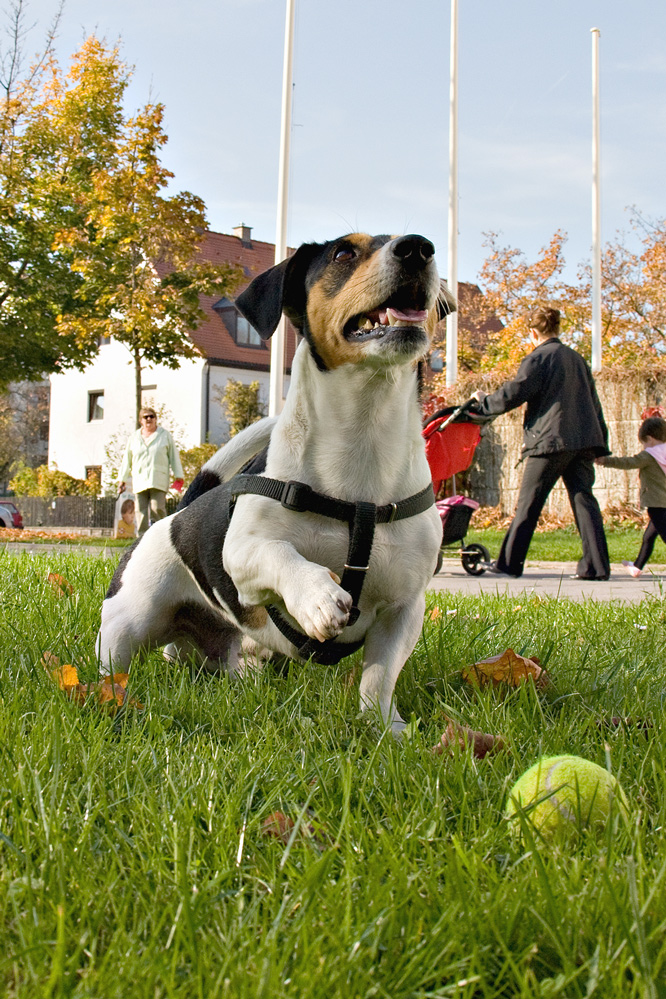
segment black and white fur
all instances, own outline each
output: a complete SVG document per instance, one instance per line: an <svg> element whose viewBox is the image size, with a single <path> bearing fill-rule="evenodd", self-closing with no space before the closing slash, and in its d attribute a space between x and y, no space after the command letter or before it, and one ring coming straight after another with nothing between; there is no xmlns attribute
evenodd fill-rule
<svg viewBox="0 0 666 999"><path fill-rule="evenodd" d="M224 483L266 445L265 474L276 479L302 481L321 493L349 502L394 503L422 490L431 481L422 438L415 365L425 353L438 317L456 308L436 273L432 244L421 236L388 237L352 234L324 244L305 244L290 259L258 276L235 303L264 339L273 334L283 310L304 336L294 356L290 389L281 415L245 429L208 462L186 496L184 508L154 525L121 561L103 605L97 652L102 664L126 668L136 651L165 646L170 657L197 654L232 674L242 665L241 641L297 659L295 649L269 619L265 607L274 604L294 627L315 640L365 641L360 693L361 709L376 708L396 735L405 727L393 701L396 681L420 634L425 606L425 589L435 570L441 539L441 522L434 506L412 518L378 526L359 604L360 617L348 626L351 598L339 585L348 551L348 525L316 514L290 511L274 500L256 495L240 495L229 520L229 486Z"/></svg>

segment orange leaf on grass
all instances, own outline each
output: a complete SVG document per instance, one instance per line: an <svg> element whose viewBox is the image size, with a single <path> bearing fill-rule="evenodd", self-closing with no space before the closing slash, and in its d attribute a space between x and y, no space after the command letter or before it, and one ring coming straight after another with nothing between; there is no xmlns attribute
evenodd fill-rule
<svg viewBox="0 0 666 999"><path fill-rule="evenodd" d="M50 572L48 575L47 580L51 585L56 595L61 596L73 595L73 586L66 578L59 574Z"/></svg>
<svg viewBox="0 0 666 999"><path fill-rule="evenodd" d="M51 670L43 657L42 661L60 688L66 695L79 704L84 704L89 697L95 697L99 706L112 711L126 703L130 707L142 709L144 704L133 698L127 698L126 687L129 677L128 673L119 673L106 677L101 681L80 684L77 669L69 663Z"/></svg>
<svg viewBox="0 0 666 999"><path fill-rule="evenodd" d="M261 826L261 831L263 835L278 839L287 844L295 824L293 820L280 811L273 812L264 819Z"/></svg>
<svg viewBox="0 0 666 999"><path fill-rule="evenodd" d="M261 825L261 832L263 836L279 839L284 845L288 843L296 824L294 820L281 811L276 811L269 814L263 821ZM311 823L307 822L301 822L298 832L299 837L314 841L316 845L320 846L329 839L321 830ZM311 818L315 818L312 809L307 809L306 814Z"/></svg>
<svg viewBox="0 0 666 999"><path fill-rule="evenodd" d="M438 744L432 748L433 753L437 755L442 754L446 748L451 750L457 745L461 751L465 751L468 746L472 748L472 755L477 759L482 759L490 753L496 752L506 748L506 740L501 736L480 732L460 724L452 719L448 719L448 724Z"/></svg>
<svg viewBox="0 0 666 999"><path fill-rule="evenodd" d="M480 687L507 685L511 687L517 687L523 682L531 680L539 687L544 687L548 685L549 679L536 657L529 658L518 655L511 649L506 649L503 653L477 662L463 669L462 674L466 681Z"/></svg>

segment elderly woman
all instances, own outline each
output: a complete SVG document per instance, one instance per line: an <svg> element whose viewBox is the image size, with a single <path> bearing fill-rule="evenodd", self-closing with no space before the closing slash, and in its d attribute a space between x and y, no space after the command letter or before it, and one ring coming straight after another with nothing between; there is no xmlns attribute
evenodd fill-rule
<svg viewBox="0 0 666 999"><path fill-rule="evenodd" d="M174 488L181 490L183 483L183 470L173 438L169 431L158 425L155 411L150 406L140 409L140 428L129 437L120 471L120 492L124 491L126 479L132 478L133 490L136 495L139 512L137 530L139 538L145 533L150 523L166 516L166 493L169 487L169 469L174 473Z"/></svg>

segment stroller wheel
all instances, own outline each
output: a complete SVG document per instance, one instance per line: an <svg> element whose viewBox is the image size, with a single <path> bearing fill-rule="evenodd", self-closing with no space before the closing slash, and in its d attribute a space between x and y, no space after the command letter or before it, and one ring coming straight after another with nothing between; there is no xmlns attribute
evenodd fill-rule
<svg viewBox="0 0 666 999"><path fill-rule="evenodd" d="M486 563L490 562L490 554L485 546L475 543L471 543L464 548L461 555L462 566L467 573L471 575L482 575L485 571L485 567L482 563Z"/></svg>

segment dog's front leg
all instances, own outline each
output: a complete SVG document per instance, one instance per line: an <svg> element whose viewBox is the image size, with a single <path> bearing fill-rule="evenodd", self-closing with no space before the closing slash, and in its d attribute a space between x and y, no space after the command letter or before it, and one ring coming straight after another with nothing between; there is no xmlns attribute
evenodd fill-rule
<svg viewBox="0 0 666 999"><path fill-rule="evenodd" d="M398 712L394 700L394 690L399 675L407 659L413 650L421 632L425 610L425 595L421 596L410 604L397 607L391 604L380 613L366 636L362 676L360 684L360 699L362 712L377 707L386 726L390 727L394 736L399 737L406 724Z"/></svg>
<svg viewBox="0 0 666 999"><path fill-rule="evenodd" d="M307 560L289 542L272 540L250 545L245 541L238 544L228 536L224 548L223 558L225 570L231 577L238 592L241 603L247 606L266 605L276 601L283 602L287 611L309 637L322 641L338 636L347 623L352 604L352 596L339 586L340 579L326 567Z"/></svg>

